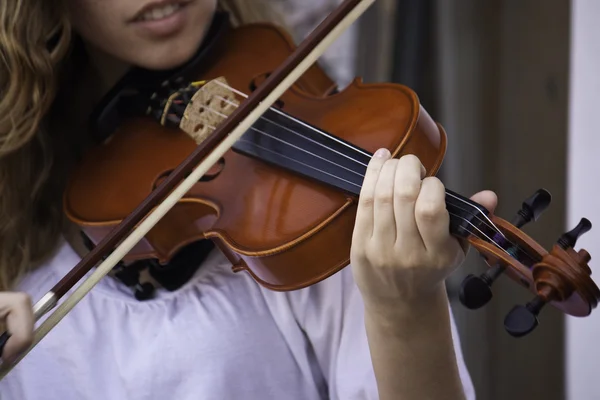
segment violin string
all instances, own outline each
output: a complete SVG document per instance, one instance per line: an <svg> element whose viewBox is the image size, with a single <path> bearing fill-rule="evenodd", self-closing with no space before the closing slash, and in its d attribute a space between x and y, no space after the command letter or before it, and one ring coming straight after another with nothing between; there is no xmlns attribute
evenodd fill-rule
<svg viewBox="0 0 600 400"><path fill-rule="evenodd" d="M364 163L356 159L351 156L310 138L304 135L274 121L263 115L258 120L263 120L272 125L276 126L313 143L339 155L348 159L365 167L367 167L369 163ZM271 106L270 111L276 111L286 118L295 122L299 120L291 117ZM234 102L221 96L215 95L216 98L236 107L239 106ZM228 116L215 110L211 107L205 107L204 108L222 117L227 118ZM303 125L320 134L330 136L330 135L320 131L317 129L306 124ZM280 140L262 131L257 132L275 139ZM365 153L366 157L371 158L371 154ZM357 150L352 147L346 144L350 149ZM324 158L322 159L331 163L333 162ZM308 154L316 156L314 153L307 152ZM284 142L284 144L291 145L290 143ZM349 171L356 173L355 171L351 170ZM303 149L299 148L301 150L308 152ZM253 127L252 129L256 131Z"/></svg>
<svg viewBox="0 0 600 400"><path fill-rule="evenodd" d="M448 210L449 214L455 216L471 225L485 237L485 239L479 236L475 235L476 236L483 240L487 239L488 242L494 245L511 257L513 257L508 250L503 247L495 240L480 230L480 229L467 219L459 215ZM291 161L299 163L307 167L336 178L345 181L350 184L360 188L360 185L343 179L327 172L319 169L303 162L278 153L279 156L289 159ZM474 213L471 211L460 207L455 204L450 203L446 203L448 207L455 207L473 217L479 220L482 224L495 231L494 227L488 225L485 221L478 217L478 213ZM532 257L523 249L519 246L511 242L511 249L522 255L530 261L532 265L535 263ZM268 148L258 145L255 143L246 139L240 138L239 141L243 141L260 148L265 151L275 153L274 151ZM473 231L467 231L472 234L473 234ZM463 228L459 226L459 228L465 229Z"/></svg>
<svg viewBox="0 0 600 400"><path fill-rule="evenodd" d="M481 222L485 223L488 227L495 231L496 233L502 235L503 239L508 240L504 234L491 220L487 215L478 210L480 215L481 215L485 218L487 222L484 221L479 218L478 218ZM472 208L475 208L470 204L468 203L463 199L447 191L446 190L446 194L454 199L459 201L468 206ZM511 244L513 244L514 245L515 244L511 242Z"/></svg>
<svg viewBox="0 0 600 400"><path fill-rule="evenodd" d="M276 137L253 126L250 129L260 134L282 143L283 144L304 152L310 155L342 168L363 178L365 177L361 173L333 162L333 161L295 145L284 140ZM289 128L272 121L264 116L260 118L274 125L286 130L303 138L311 141L317 144L321 145L323 144L317 142L298 133ZM211 106L204 108L226 119L227 115L215 110ZM336 150L323 145L326 149L334 151ZM339 152L337 154L343 155L352 160L357 161ZM334 178L343 180L343 179L334 175L330 175ZM208 125L207 125L210 129L217 129ZM217 97L227 101L227 99L216 96ZM319 172L323 172L325 171L317 170ZM359 187L361 185L355 185ZM345 182L352 183L347 181Z"/></svg>
<svg viewBox="0 0 600 400"><path fill-rule="evenodd" d="M482 231L469 220L453 212L449 209L448 211L450 215L457 217L470 225L482 235L477 234L472 230L468 230L462 226L459 225L458 227L483 240L487 239L488 242L491 243L503 251L509 256L513 257L510 253L492 238ZM301 164L318 172L326 174L337 179L342 180L351 185L355 186L360 190L360 185L342 178L330 173L282 154L276 153L280 156ZM471 217L473 217L480 221L482 224L495 231L495 227L488 224L477 215L481 212L474 213L470 210L461 207L455 204L447 203L448 208L454 207L465 213ZM512 243L511 242L511 247L530 261L533 266L534 262L530 255L518 246ZM273 153L275 153L273 150L259 145L253 142L240 137L239 141L246 142L263 150ZM260 130L253 127L253 129L259 133L272 137L272 136L265 133ZM214 130L217 128L209 124L204 124L209 128ZM277 138L276 138L286 145L292 145ZM214 110L210 110L216 113L219 113ZM299 149L304 151L304 149Z"/></svg>
<svg viewBox="0 0 600 400"><path fill-rule="evenodd" d="M287 158L292 161L300 163L305 166L315 170L320 173L326 174L332 177L343 181L360 189L360 185L328 172L281 154L277 155ZM300 150L320 158L330 163L330 160L326 159L285 141L275 137L252 126L251 129L263 135L267 136L284 144L289 145ZM479 217L479 213L475 214L468 210L455 204L449 204L449 206L456 207L461 211L469 214L494 231L496 230L495 226L490 225ZM527 253L518 246L511 242L512 247L518 251L532 262L534 262ZM266 148L246 139L242 138L238 140L243 141L260 148L266 151L273 152L271 149ZM486 234L486 238L508 254L508 252ZM226 118L226 115L209 107L207 109L220 116ZM216 129L213 125L206 124L207 128ZM357 172L344 167L342 167L358 175L361 175ZM451 197L457 198L455 195ZM469 222L472 225L477 229L473 224ZM465 218L464 220L468 222Z"/></svg>
<svg viewBox="0 0 600 400"><path fill-rule="evenodd" d="M269 134L255 127L249 128L260 134L301 151L349 171L364 179L364 175L358 172L338 164L336 164L332 161L286 141ZM338 176L305 163L301 163L302 165L310 168L320 173L326 174L336 179L340 180L357 187L359 190L361 186L355 183ZM487 218L486 218L489 222L482 220L477 214L473 214L474 217L497 233L504 234ZM260 117L270 123L308 140L311 140L289 128L272 121L265 117ZM210 106L204 108L209 111L223 118L227 118L227 115L215 110ZM245 139L239 139L239 141L243 141L267 151L274 152L270 149L257 145L253 142ZM216 97L235 106L235 103L231 102L227 99L217 95ZM278 153L279 156L287 158L293 161L299 162L294 159ZM448 193L448 195L458 200L463 200L458 197ZM461 207L454 205L461 210L468 213L469 211ZM512 247L517 247L515 244L509 241ZM214 127L207 125L210 129L216 129ZM528 255L523 252L526 257Z"/></svg>
<svg viewBox="0 0 600 400"><path fill-rule="evenodd" d="M322 130L316 128L300 120L281 111L274 107L270 107L269 110L277 113L289 120L307 128L322 136L341 144L354 152L362 154L370 159L372 155L359 148L354 147L330 134ZM313 140L310 138L284 126L276 123L267 118L264 115L259 118L286 130L303 138L319 145L327 149L343 156L367 168L367 163L363 163L358 160L340 152L326 145ZM249 97L245 93L217 80L213 81L220 86L235 93L244 98ZM501 235L504 240L510 241L504 234L491 220L488 216L482 213L487 222L497 233ZM235 107L239 106L230 100L217 95L219 99ZM449 193L447 194L459 201L464 202L464 200ZM516 246L515 244L511 242L512 246Z"/></svg>
<svg viewBox="0 0 600 400"><path fill-rule="evenodd" d="M267 133L255 127L249 128L260 134L304 152L310 155L323 160L335 166L340 167L364 178L364 174L335 163L329 159L320 156L312 152L281 139ZM328 150L336 151L329 147L313 140L287 127L270 120L264 116L258 118L264 120L271 124L283 129L300 137L322 146ZM340 177L304 163L301 164L322 173L326 174L332 177L353 185L360 189L361 186ZM506 239L504 235L486 215L481 213L487 221L483 221L478 215L476 218L493 230L501 235ZM205 109L223 118L227 118L227 115L216 110L209 106L204 106ZM237 108L237 104L216 94L217 98ZM346 157L366 167L368 165L347 156ZM457 200L464 202L464 200L449 193L447 194ZM250 144L255 145L255 143L245 140ZM224 85L220 81L218 85ZM287 117L287 114L283 113L281 114ZM296 161L288 157L285 158ZM511 242L511 245L515 246L515 244ZM210 127L212 130L217 128ZM279 154L278 155L286 157Z"/></svg>
<svg viewBox="0 0 600 400"><path fill-rule="evenodd" d="M488 216L479 211L475 214L455 205L454 206L470 214L497 234L501 235L501 239L508 243L511 251L522 254L526 258L533 264L533 259L529 254L507 238L495 225ZM364 178L364 174L355 171L337 164L332 161L286 141L275 137L255 127L250 128L257 133L268 137L321 159L337 167L343 168L351 172ZM343 181L359 188L361 186L352 182L313 166L299 161L258 145L252 141L242 140L262 149L278 155L278 156L287 158L292 161L297 162L320 173L326 174L336 179ZM262 115L259 119L264 120L271 124L281 128L302 138L322 146L328 150L335 151L335 150L311 139L285 126L279 124ZM209 106L205 106L206 109L223 118L227 118L227 115L215 110ZM217 98L237 108L238 105L226 98L216 95ZM451 197L462 202L468 206L475 208L459 197L452 195L452 193L446 193ZM287 114L283 113L271 107L271 110L276 111L286 118L297 121L295 118L288 118ZM365 166L367 165L348 156L349 159ZM243 93L228 87L230 89L244 96ZM493 243L507 251L494 240ZM321 132L314 128L304 124L317 132ZM481 220L480 215L484 217L487 221ZM354 147L350 146L348 147L354 150ZM217 128L210 127L212 130ZM217 82L223 86L224 84Z"/></svg>
<svg viewBox="0 0 600 400"><path fill-rule="evenodd" d="M366 177L361 173L338 164L329 159L320 156L312 152L269 134L255 127L249 128L260 134L306 153L312 156L323 160L335 166L340 167L363 178ZM274 125L290 132L302 138L322 146L328 150L336 151L327 146L317 142L287 127L277 123L263 116L258 119L264 120ZM301 163L303 165L325 174L353 185L360 189L361 186L335 175L314 167L305 163ZM486 223L492 229L504 236L502 232L497 228L493 222L486 217L487 222L478 217L477 217L482 223ZM204 108L211 112L212 112L226 119L228 116L216 110L209 106ZM245 141L264 150L273 151L258 145L251 141L241 139L238 141ZM236 104L223 97L217 95L216 97L232 105L236 106ZM459 201L465 201L458 197L451 194L452 193L446 193L450 196ZM348 158L366 167L369 166L368 165L349 157ZM295 162L296 160L281 154L277 154ZM294 118L289 118L294 120Z"/></svg>
<svg viewBox="0 0 600 400"><path fill-rule="evenodd" d="M360 164L366 168L368 165L335 150L330 147L316 141L283 125L277 123L264 116L258 118L300 137L305 140L310 141L319 145L330 151L340 154L351 160ZM300 147L269 134L252 126L251 129L263 135L304 152L310 155L347 170L364 178L364 176L360 173L335 163L327 158L318 155ZM300 123L321 135L334 138L332 136L298 120L272 107L271 110L276 111L287 119ZM482 213L483 217L487 220L488 225L505 239L508 240L505 236L486 215ZM230 100L218 95L214 96L228 104L238 108L238 105ZM217 81L218 84L241 95L247 97L244 93L229 86ZM213 109L209 106L205 108L223 118L227 118L227 115ZM464 202L464 200L449 193L447 194L457 200ZM356 150L355 148L344 143L349 149ZM343 180L342 178L329 174L337 179ZM477 218L482 222L481 218ZM320 170L318 172L324 172Z"/></svg>
<svg viewBox="0 0 600 400"><path fill-rule="evenodd" d="M522 254L533 263L533 260L530 255L518 246L510 241L495 225L487 216L477 209L477 213L473 213L454 204L447 204L458 208L478 220L497 234L501 235L503 239L511 245L510 250ZM287 127L273 121L263 115L258 118L300 137L305 140L308 140L326 149L337 153L365 167L368 165L345 154L341 153L330 147L318 142ZM302 125L345 146L354 151L359 152L367 157L371 157L371 155L344 142L325 132L319 130L276 109L271 106L270 110L277 112L285 118ZM260 134L321 159L336 166L347 170L363 178L364 174L352 170L300 147L276 137L254 127L250 128ZM360 185L302 162L275 152L267 148L260 146L253 142L243 139L239 139L252 145L299 163L305 166L355 186L360 189ZM238 94L243 97L248 97L244 93L218 81L213 81L218 84ZM492 243L510 255L508 251L498 243L487 235L484 234L490 243ZM227 118L227 115L215 110L208 105L203 107L223 118ZM226 98L216 95L217 98L237 108L237 104ZM460 198L449 193L447 194L473 208L475 208ZM209 128L215 130L214 126L205 124ZM487 221L482 220L478 215L482 215ZM461 218L478 229L468 220Z"/></svg>
<svg viewBox="0 0 600 400"><path fill-rule="evenodd" d="M362 149L358 149L352 146L336 137L316 128L281 111L274 107L270 107L269 109L277 113L288 119L292 120L296 123L316 132L320 135L324 136L331 140L335 141L340 144L369 158L373 156ZM214 80L215 83L237 94L242 97L247 98L248 95L232 87L217 80ZM358 161L353 159L353 161Z"/></svg>

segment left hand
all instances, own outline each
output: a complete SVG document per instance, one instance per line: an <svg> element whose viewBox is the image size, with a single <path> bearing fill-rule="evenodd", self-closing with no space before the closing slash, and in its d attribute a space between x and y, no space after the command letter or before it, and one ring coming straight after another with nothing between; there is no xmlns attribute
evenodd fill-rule
<svg viewBox="0 0 600 400"><path fill-rule="evenodd" d="M419 300L441 286L446 278L463 262L469 247L449 234L449 216L445 202L445 187L438 178L425 176L425 169L418 158L412 154L396 159L391 158L389 151L381 149L370 161L361 192L351 248L351 264L355 279L365 301L398 305L398 301L411 302ZM496 194L485 190L471 198L493 212L497 203Z"/></svg>

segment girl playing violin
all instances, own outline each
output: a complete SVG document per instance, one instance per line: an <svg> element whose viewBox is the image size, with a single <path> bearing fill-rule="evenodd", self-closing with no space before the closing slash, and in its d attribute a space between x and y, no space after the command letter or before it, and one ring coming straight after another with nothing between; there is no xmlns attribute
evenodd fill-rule
<svg viewBox="0 0 600 400"><path fill-rule="evenodd" d="M157 290L152 299L139 302L119 279L107 277L0 382L1 399L226 399L233 398L256 399L445 399L474 398L473 389L461 352L443 281L463 260L467 247L449 235L443 185L435 178L424 178L423 167L415 155L393 160L384 148L372 157L362 189L352 244L351 266L311 287L287 293L266 290L245 274L234 274L227 259L217 250L210 251L192 277L175 290ZM91 143L84 127L94 107L131 66L157 71L173 69L189 60L206 39L208 28L219 9L227 11L234 24L263 20L278 21L266 2L238 0L188 0L166 1L136 0L3 0L0 11L0 316L11 335L2 354L3 363L10 363L31 344L34 325L31 299L38 299L85 255L86 246L63 216L61 198L68 174ZM472 198L492 211L497 201L493 193L483 191Z"/></svg>

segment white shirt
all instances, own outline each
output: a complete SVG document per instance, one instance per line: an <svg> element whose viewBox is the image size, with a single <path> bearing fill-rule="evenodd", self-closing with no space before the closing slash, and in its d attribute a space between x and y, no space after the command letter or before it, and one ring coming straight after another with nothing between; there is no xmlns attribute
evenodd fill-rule
<svg viewBox="0 0 600 400"><path fill-rule="evenodd" d="M239 399L250 400L377 399L377 390L364 327L362 299L353 281L349 267L320 283L298 291L283 293L262 288L245 273L232 273L230 262L218 251L213 251L191 281L176 292L159 291L153 300L138 302L127 288L107 276L0 382L0 400L210 400ZM36 301L64 276L80 259L68 244L64 244L49 263L26 278L20 287ZM452 321L458 364L468 400L475 398L471 381L463 360L459 341Z"/></svg>

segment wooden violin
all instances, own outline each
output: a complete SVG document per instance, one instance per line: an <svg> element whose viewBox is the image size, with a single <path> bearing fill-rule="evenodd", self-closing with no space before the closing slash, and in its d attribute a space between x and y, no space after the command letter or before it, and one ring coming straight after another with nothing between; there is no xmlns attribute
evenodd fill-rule
<svg viewBox="0 0 600 400"><path fill-rule="evenodd" d="M447 149L444 129L430 117L413 91L399 84L364 84L358 79L341 92L314 62L330 42L363 13L374 0L345 0L297 49L286 32L270 24L255 24L228 30L211 44L207 61L137 93L144 99L115 122L106 110L115 110L114 96L109 96L99 116L99 127L114 126L101 145L95 147L73 175L64 197L64 213L77 224L94 245L89 254L35 306L36 320L56 306L61 298L92 269L92 273L36 331L35 344L118 262L127 264L149 259L162 266L203 239L213 241L232 263L234 271L244 271L268 289L284 291L306 287L327 278L349 264L351 239L360 189L372 152L386 146L396 158L410 153L419 157L429 176L437 174ZM577 238L592 227L585 218L574 230L563 235L549 252L519 229L537 218L550 202L550 194L542 189L528 200L510 223L461 195L446 190L451 234L467 240L485 259L490 269L480 277L468 276L462 284L460 299L469 308L479 308L491 300L491 283L503 273L535 295L534 301L511 310L504 323L509 334L521 337L535 328L541 307L549 303L570 316L587 316L596 307L600 294L587 265L591 256L584 250L574 250Z"/></svg>

